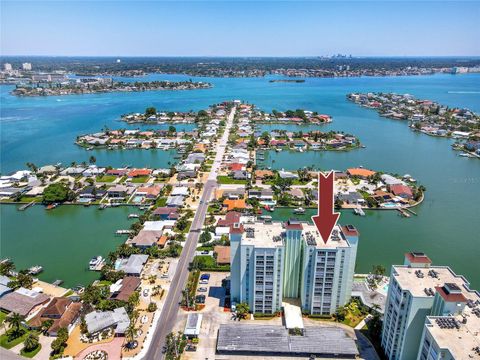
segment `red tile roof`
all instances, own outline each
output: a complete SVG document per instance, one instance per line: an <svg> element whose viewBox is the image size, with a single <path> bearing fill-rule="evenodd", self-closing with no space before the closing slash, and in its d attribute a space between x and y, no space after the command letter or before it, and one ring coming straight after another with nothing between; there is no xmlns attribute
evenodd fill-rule
<svg viewBox="0 0 480 360"><path fill-rule="evenodd" d="M448 302L467 302L466 298L461 292L457 293L448 293L444 287L435 287L436 290L443 299Z"/></svg>
<svg viewBox="0 0 480 360"><path fill-rule="evenodd" d="M409 252L410 253L406 253L405 256L409 261L411 263L424 263L431 264L432 262L425 254L421 253Z"/></svg>
<svg viewBox="0 0 480 360"><path fill-rule="evenodd" d="M152 170L148 169L133 169L128 173L128 177L146 176L150 175L152 172Z"/></svg>
<svg viewBox="0 0 480 360"><path fill-rule="evenodd" d="M234 224L235 223L239 223L241 214L238 212L234 211L230 211L229 213L228 211L224 219L219 219L217 223L217 226L230 226Z"/></svg>

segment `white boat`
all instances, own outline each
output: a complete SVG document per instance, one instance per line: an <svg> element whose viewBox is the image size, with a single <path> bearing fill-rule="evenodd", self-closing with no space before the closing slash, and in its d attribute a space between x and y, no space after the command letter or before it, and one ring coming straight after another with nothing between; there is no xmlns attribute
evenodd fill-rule
<svg viewBox="0 0 480 360"><path fill-rule="evenodd" d="M96 270L98 267L103 261L103 257L101 256L96 256L91 259L89 263L89 269L92 270Z"/></svg>
<svg viewBox="0 0 480 360"><path fill-rule="evenodd" d="M36 275L42 272L43 271L43 267L38 265L34 266L33 266L28 269L28 273L32 275Z"/></svg>
<svg viewBox="0 0 480 360"><path fill-rule="evenodd" d="M295 214L303 214L305 213L305 209L301 207L294 209L293 212Z"/></svg>
<svg viewBox="0 0 480 360"><path fill-rule="evenodd" d="M355 208L354 211L355 214L361 216L365 216L365 212L359 207L357 208Z"/></svg>
<svg viewBox="0 0 480 360"><path fill-rule="evenodd" d="M462 157L473 158L474 156L474 155L467 153L460 153L459 156Z"/></svg>
<svg viewBox="0 0 480 360"><path fill-rule="evenodd" d="M129 214L128 217L130 219L135 218L139 218L139 215L137 214L131 213L133 214Z"/></svg>

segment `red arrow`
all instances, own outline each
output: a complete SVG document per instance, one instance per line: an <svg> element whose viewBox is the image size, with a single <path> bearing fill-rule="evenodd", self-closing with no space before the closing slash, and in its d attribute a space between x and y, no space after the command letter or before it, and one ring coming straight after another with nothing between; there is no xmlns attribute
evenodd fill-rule
<svg viewBox="0 0 480 360"><path fill-rule="evenodd" d="M318 193L319 197L318 202L318 215L312 216L312 220L316 226L324 242L327 243L332 231L338 220L340 213L335 213L334 211L334 172L330 171L326 176L319 172L318 181Z"/></svg>

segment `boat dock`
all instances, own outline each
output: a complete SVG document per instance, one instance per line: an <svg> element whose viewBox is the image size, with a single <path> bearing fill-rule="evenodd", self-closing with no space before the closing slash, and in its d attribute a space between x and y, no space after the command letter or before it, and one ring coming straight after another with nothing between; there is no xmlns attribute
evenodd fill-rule
<svg viewBox="0 0 480 360"><path fill-rule="evenodd" d="M416 212L415 212L409 208L408 208L403 209L407 212L416 216L418 216Z"/></svg>
<svg viewBox="0 0 480 360"><path fill-rule="evenodd" d="M406 209L397 208L398 211L401 216L408 218L411 216L407 211L404 210Z"/></svg>
<svg viewBox="0 0 480 360"><path fill-rule="evenodd" d="M30 207L31 205L32 207L35 203L35 201L33 201L31 202L23 205L18 208L19 211L23 211Z"/></svg>
<svg viewBox="0 0 480 360"><path fill-rule="evenodd" d="M118 230L114 233L117 235L128 235L133 231L129 230Z"/></svg>

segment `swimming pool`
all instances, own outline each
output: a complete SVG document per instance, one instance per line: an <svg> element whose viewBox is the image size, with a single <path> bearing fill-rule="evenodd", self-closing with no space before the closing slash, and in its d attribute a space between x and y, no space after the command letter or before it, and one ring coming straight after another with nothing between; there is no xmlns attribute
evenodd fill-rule
<svg viewBox="0 0 480 360"><path fill-rule="evenodd" d="M134 196L134 198L132 200L133 203L137 204L142 202L143 200L143 196L142 196L136 195L138 196Z"/></svg>

